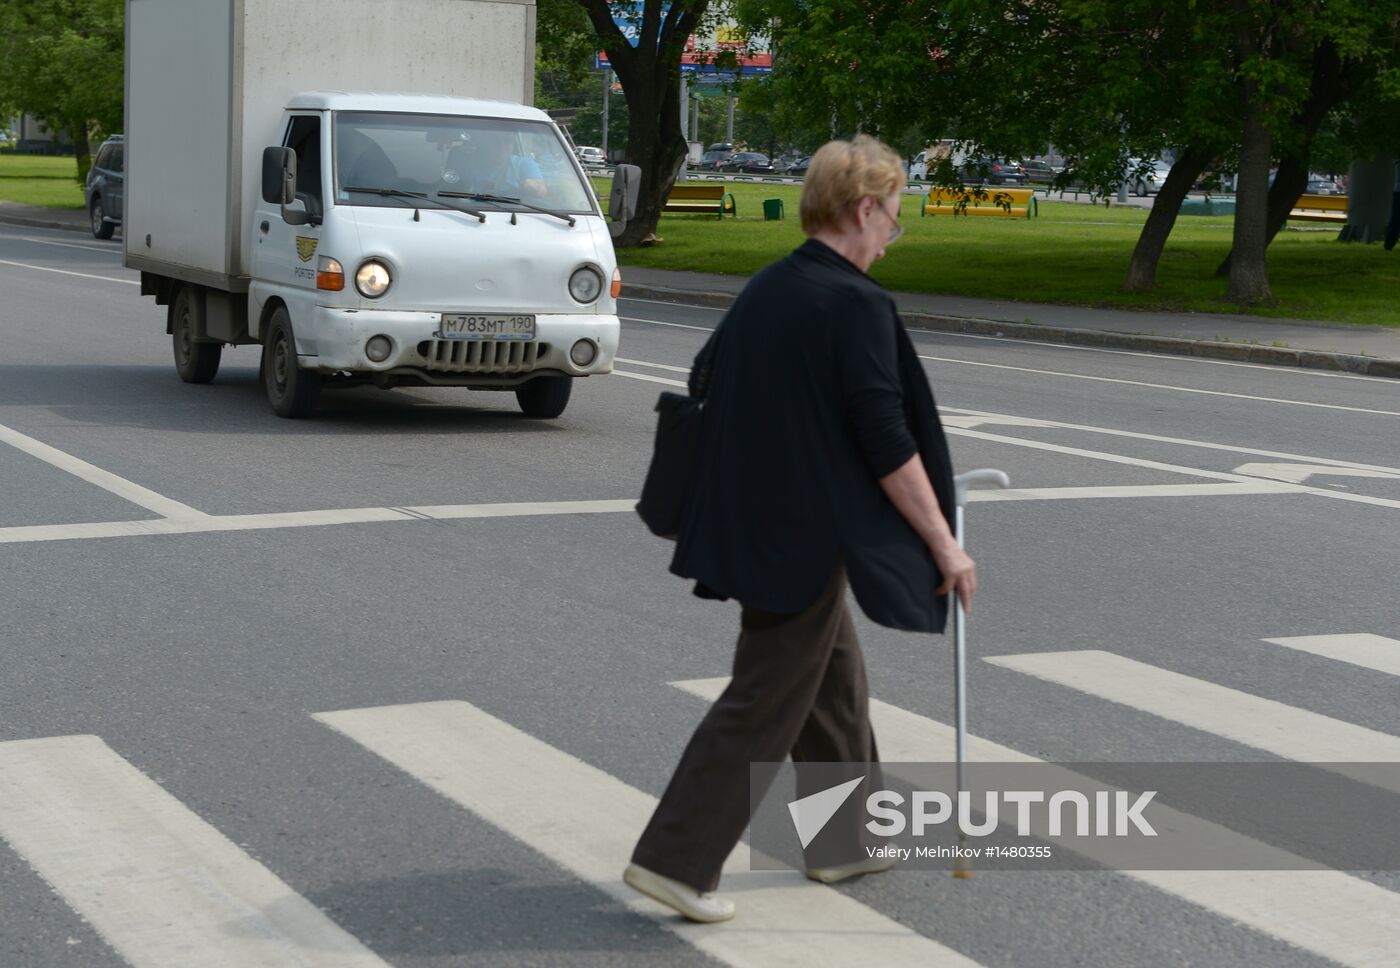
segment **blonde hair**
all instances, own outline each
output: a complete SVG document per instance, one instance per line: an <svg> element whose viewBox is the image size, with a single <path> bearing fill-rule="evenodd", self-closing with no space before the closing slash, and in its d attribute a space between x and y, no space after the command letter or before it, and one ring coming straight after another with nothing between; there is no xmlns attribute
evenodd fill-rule
<svg viewBox="0 0 1400 968"><path fill-rule="evenodd" d="M799 206L802 230L808 234L839 227L857 202L868 196L884 198L900 189L905 183L905 173L900 157L888 146L868 135L857 135L852 141L834 140L821 147L812 158L801 193Z"/></svg>

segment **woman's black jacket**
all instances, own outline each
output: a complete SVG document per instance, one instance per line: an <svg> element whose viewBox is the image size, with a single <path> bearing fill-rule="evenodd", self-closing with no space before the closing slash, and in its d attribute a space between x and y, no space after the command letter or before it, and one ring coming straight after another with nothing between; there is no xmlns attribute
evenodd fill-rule
<svg viewBox="0 0 1400 968"><path fill-rule="evenodd" d="M747 285L696 360L691 385L708 369L699 472L678 538L671 571L697 581L698 595L736 599L749 608L784 614L797 613L816 600L840 559L860 607L874 622L897 629L941 632L946 621L947 597L934 595L942 580L927 547L885 495L877 481L920 454L948 522L954 520L951 460L928 380L888 292L823 242L810 240L785 258L763 270Z"/></svg>

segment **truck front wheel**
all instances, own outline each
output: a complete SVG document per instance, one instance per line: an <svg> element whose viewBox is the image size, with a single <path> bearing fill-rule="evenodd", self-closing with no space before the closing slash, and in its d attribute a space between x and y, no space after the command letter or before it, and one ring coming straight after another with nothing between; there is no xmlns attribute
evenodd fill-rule
<svg viewBox="0 0 1400 968"><path fill-rule="evenodd" d="M569 402L574 378L562 376L542 376L534 378L516 389L517 400L524 414L528 417L542 419L552 419L561 415Z"/></svg>
<svg viewBox="0 0 1400 968"><path fill-rule="evenodd" d="M299 418L313 415L316 409L321 387L319 376L298 366L295 344L290 318L285 308L279 306L272 314L265 333L261 371L265 392L276 414L285 418Z"/></svg>
<svg viewBox="0 0 1400 968"><path fill-rule="evenodd" d="M213 380L220 365L222 347L220 343L200 342L197 337L198 327L194 316L200 309L198 293L193 286L181 286L170 308L172 341L175 365L179 376L185 383L206 384Z"/></svg>

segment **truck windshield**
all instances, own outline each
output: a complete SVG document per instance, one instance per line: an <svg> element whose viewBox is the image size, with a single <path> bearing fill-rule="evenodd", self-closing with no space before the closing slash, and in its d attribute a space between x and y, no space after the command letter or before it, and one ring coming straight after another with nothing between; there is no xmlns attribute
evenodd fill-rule
<svg viewBox="0 0 1400 968"><path fill-rule="evenodd" d="M336 202L341 205L415 207L409 193L435 198L438 192L473 198L474 209L527 211L533 208L573 214L594 214L593 194L579 175L567 147L552 126L540 121L412 114L339 112L335 122ZM357 187L378 192L349 191Z"/></svg>

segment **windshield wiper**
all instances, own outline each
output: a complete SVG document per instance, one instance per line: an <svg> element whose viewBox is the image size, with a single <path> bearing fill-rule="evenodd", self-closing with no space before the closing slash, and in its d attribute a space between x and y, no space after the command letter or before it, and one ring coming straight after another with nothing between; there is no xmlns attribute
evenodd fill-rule
<svg viewBox="0 0 1400 968"><path fill-rule="evenodd" d="M483 223L487 220L485 214L477 210L440 201L425 194L410 192L394 188L372 187L354 187L346 186L341 189L347 192L355 192L410 199L416 202L424 202L450 210L456 211L473 216Z"/></svg>
<svg viewBox="0 0 1400 968"><path fill-rule="evenodd" d="M457 192L445 191L436 193L438 196L449 198L461 198L484 202L490 202L516 204L535 212L552 216L567 221L572 228L577 220L571 215L533 205L519 198L482 193Z"/></svg>

